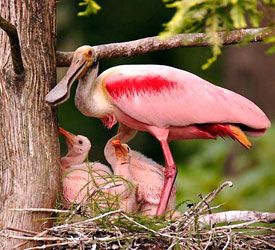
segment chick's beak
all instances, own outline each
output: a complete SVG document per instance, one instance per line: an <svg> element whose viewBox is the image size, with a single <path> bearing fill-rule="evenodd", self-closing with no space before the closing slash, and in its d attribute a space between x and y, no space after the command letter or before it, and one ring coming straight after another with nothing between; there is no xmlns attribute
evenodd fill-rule
<svg viewBox="0 0 275 250"><path fill-rule="evenodd" d="M74 142L75 135L67 131L61 127L59 127L59 130L58 130L60 134L62 134L66 139L66 141L69 145L73 146Z"/></svg>
<svg viewBox="0 0 275 250"><path fill-rule="evenodd" d="M120 141L121 140L114 140L113 139L112 144L115 150L115 154L117 158L118 159L122 158L126 158L128 154L128 152L123 146Z"/></svg>

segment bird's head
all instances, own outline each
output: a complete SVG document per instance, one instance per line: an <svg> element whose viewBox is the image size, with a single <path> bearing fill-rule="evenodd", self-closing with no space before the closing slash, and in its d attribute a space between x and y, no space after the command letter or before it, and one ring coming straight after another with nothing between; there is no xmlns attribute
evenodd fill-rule
<svg viewBox="0 0 275 250"><path fill-rule="evenodd" d="M66 139L66 143L68 147L68 155L71 157L79 157L83 159L82 162L86 159L91 148L91 144L88 138L84 136L80 135L75 135L71 133L60 127L59 128L59 133L63 135Z"/></svg>
<svg viewBox="0 0 275 250"><path fill-rule="evenodd" d="M74 52L72 61L70 66L66 74L54 88L47 94L45 98L46 102L51 105L56 106L63 103L69 98L70 94L70 89L74 81L79 79L83 77L86 73L89 68L95 69L96 73L98 66L97 58L96 54L94 50L91 46L86 45L80 47Z"/></svg>
<svg viewBox="0 0 275 250"><path fill-rule="evenodd" d="M112 143L113 148L114 146L115 154L116 158L119 163L122 164L129 163L129 162L131 155L131 150L127 144L121 144L121 141L119 140L113 140Z"/></svg>

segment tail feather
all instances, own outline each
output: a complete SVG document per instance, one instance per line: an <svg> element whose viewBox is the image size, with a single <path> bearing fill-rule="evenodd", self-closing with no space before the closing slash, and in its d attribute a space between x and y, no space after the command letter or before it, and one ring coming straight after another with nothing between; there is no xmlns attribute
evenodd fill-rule
<svg viewBox="0 0 275 250"><path fill-rule="evenodd" d="M232 125L228 125L230 130L232 134L232 138L236 139L238 142L246 148L249 149L251 148L252 144L249 140L245 134L239 127Z"/></svg>
<svg viewBox="0 0 275 250"><path fill-rule="evenodd" d="M219 136L223 138L225 137L229 137L233 139L234 140L236 140L243 146L247 149L251 148L252 144L251 143L245 134L238 126L229 124L205 124L200 126L200 129L206 132L215 137Z"/></svg>

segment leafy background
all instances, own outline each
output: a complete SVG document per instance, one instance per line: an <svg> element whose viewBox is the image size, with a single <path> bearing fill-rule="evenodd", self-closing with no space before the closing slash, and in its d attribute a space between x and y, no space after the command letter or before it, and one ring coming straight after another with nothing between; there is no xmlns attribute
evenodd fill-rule
<svg viewBox="0 0 275 250"><path fill-rule="evenodd" d="M235 186L223 192L214 204L223 204L223 209L253 209L275 211L275 173L274 169L275 159L274 147L275 129L271 128L264 137L252 139L254 146L250 151L244 150L235 142L220 139L213 141L198 140L173 142L171 146L179 171L177 182L177 199L179 203L186 201L182 206L182 210L186 209L187 203L197 202L199 199L198 195L210 192L224 180L232 180ZM142 0L116 0L112 1L97 1L100 7L96 6L94 11L98 14L86 17L78 17L76 13L81 12L85 16L85 5L81 8L76 1L65 1L57 2L58 25L57 50L72 51L84 44L92 45L130 40L157 35L162 31L167 30L170 20L175 18L175 8L166 8L164 3L159 0L146 1ZM270 103L265 101L266 90L275 96L275 79L274 74L261 74L260 64L275 64L274 56L262 56L260 61L255 58L256 70L258 63L261 87L254 82L248 74L244 74L228 62L228 58L232 52L237 57L245 48L224 48L225 51L207 71L200 68L209 58L213 58L213 48L181 48L128 58L109 59L100 61L100 72L110 67L121 64L166 64L186 70L196 74L215 84L231 88L226 73L229 69L228 65L237 72L244 85L236 85L233 90L247 96L261 106L268 114L271 119L275 117L275 103L272 99ZM110 131L103 127L99 120L85 117L75 108L73 101L75 85L70 100L58 108L59 125L76 134L82 134L90 138L93 146L89 157L91 161L99 161L104 162L103 149L106 141L115 134L116 128ZM142 152L146 155L163 164L160 146L150 135L141 132L129 144L133 148ZM265 84L265 77L272 78L274 87ZM243 26L243 20L234 18L233 23ZM65 154L66 150L63 138L61 138L62 153ZM59 78L65 73L66 69L58 69ZM256 50L259 46L247 45L250 50ZM208 2L206 1L186 1L190 2ZM165 28L163 23L168 23ZM219 3L224 1L214 1Z"/></svg>

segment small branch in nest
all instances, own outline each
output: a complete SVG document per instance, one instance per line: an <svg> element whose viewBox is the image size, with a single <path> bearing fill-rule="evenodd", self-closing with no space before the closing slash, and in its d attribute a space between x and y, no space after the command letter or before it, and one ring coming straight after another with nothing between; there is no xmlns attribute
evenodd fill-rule
<svg viewBox="0 0 275 250"><path fill-rule="evenodd" d="M33 247L25 249L26 250L31 250L46 249L53 249L51 248L56 247L66 246L68 247L72 245L72 242L70 241L66 241L68 242L62 242L51 244L47 244L40 246Z"/></svg>
<svg viewBox="0 0 275 250"><path fill-rule="evenodd" d="M161 236L170 238L175 239L179 238L178 237L169 235L167 234L158 232L152 229L147 227L142 224L139 223L132 218L128 216L124 213L121 213L121 215L125 218L130 222L131 222L140 227L156 235L160 235ZM179 239L181 239L180 237Z"/></svg>
<svg viewBox="0 0 275 250"><path fill-rule="evenodd" d="M234 184L230 181L225 181L227 182L222 183L217 189L213 191L202 199L195 207L194 210L198 212L196 213L200 213L204 210L209 208L209 206L208 204L212 202L222 190L226 187L232 187L233 185Z"/></svg>
<svg viewBox="0 0 275 250"><path fill-rule="evenodd" d="M200 216L199 218L199 222L206 225L210 225L222 223L229 223L241 221L254 221L270 223L275 223L275 213L262 212L254 211L225 211L227 212L222 212L204 215Z"/></svg>
<svg viewBox="0 0 275 250"><path fill-rule="evenodd" d="M168 38L163 39L157 36L153 37L149 37L141 39L125 42L105 44L101 45L93 46L99 59L107 58L126 57L145 54L147 53L181 47L204 47L213 45L209 43L208 34L204 33L188 33L186 34L180 34L172 36ZM229 31L219 32L218 34L222 41L223 45L236 44L245 42L259 42L271 35L274 31L274 29L267 27L262 28L244 29ZM72 61L73 52L57 52L57 67L68 67Z"/></svg>
<svg viewBox="0 0 275 250"><path fill-rule="evenodd" d="M11 211L24 212L41 212L58 213L69 213L72 211L68 210L53 209L47 208L16 208L14 209L10 209Z"/></svg>
<svg viewBox="0 0 275 250"><path fill-rule="evenodd" d="M46 237L30 236L21 236L17 235L9 234L0 233L0 236L8 238L23 240L34 241L63 241L66 239L59 237L50 237L52 236Z"/></svg>
<svg viewBox="0 0 275 250"><path fill-rule="evenodd" d="M16 27L9 22L7 21L0 15L0 28L2 28L7 34L9 38L11 53L13 66L14 72L18 75L22 75L24 72L23 59L22 61L21 51L18 34Z"/></svg>
<svg viewBox="0 0 275 250"><path fill-rule="evenodd" d="M23 229L14 228L10 227L6 227L5 230L8 230L18 232L27 234L31 235L35 235L39 233L38 232L32 231L27 230Z"/></svg>

